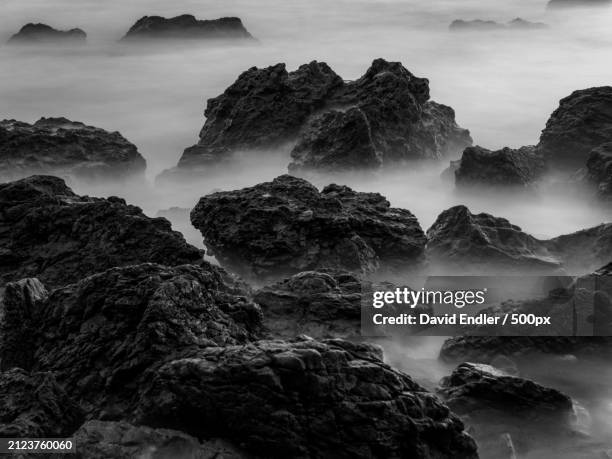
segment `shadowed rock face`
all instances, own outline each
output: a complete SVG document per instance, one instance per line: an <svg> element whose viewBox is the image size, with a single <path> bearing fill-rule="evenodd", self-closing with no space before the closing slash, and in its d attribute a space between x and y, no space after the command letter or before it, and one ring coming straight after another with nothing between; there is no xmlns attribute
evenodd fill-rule
<svg viewBox="0 0 612 459"><path fill-rule="evenodd" d="M602 266L612 262L612 224L603 224L598 226L555 238L544 242L549 251L562 260L564 265L569 272L576 275L582 275L592 272Z"/></svg>
<svg viewBox="0 0 612 459"><path fill-rule="evenodd" d="M451 152L455 153L472 143L469 132L457 126L452 108L429 101L429 85L426 79L416 77L399 63L376 59L363 77L351 82L345 82L324 63L314 61L288 73L283 63L263 69L253 68L243 73L222 95L209 100L205 113L207 120L201 132L198 144L185 150L178 167L183 169L195 166L210 165L231 159L236 152L279 148L297 142L292 154L293 162L290 170L346 170L377 167L384 162L417 159L437 159Z"/></svg>
<svg viewBox="0 0 612 459"><path fill-rule="evenodd" d="M443 212L437 219L427 232L427 257L432 266L432 271L437 274L459 272L463 274L489 275L519 273L524 275L529 272L542 274L555 272L561 268L561 262L550 253L542 242L525 233L518 227L510 223L505 219L492 216L488 214L473 214L464 206L457 206Z"/></svg>
<svg viewBox="0 0 612 459"><path fill-rule="evenodd" d="M124 200L116 197L106 199L77 196L60 178L48 176L33 176L19 181L0 184L0 283L15 281L25 277L37 277L50 287L65 285L91 274L116 266L146 262L158 262L170 265L201 262L202 254L200 250L187 244L180 233L172 231L170 223L162 218L153 219L144 215L140 208L126 204Z"/></svg>
<svg viewBox="0 0 612 459"><path fill-rule="evenodd" d="M160 39L234 39L253 40L252 36L244 27L239 17L227 17L211 20L198 20L194 16L185 14L171 18L166 18L158 16L145 16L138 20L128 31L122 40L126 41Z"/></svg>
<svg viewBox="0 0 612 459"><path fill-rule="evenodd" d="M29 23L22 27L18 33L12 36L9 40L9 44L30 44L53 43L84 43L86 39L86 33L82 30L78 28L71 29L67 31L63 31L57 30L45 24L37 24Z"/></svg>
<svg viewBox="0 0 612 459"><path fill-rule="evenodd" d="M201 199L190 215L193 225L201 231L206 245L223 265L249 278L276 278L318 268L336 268L364 274L378 272L418 268L422 260L425 238L416 218L407 210L391 208L388 201L378 193L359 193L345 186L329 185L320 192L306 180L284 175L272 181L241 190L214 193Z"/></svg>
<svg viewBox="0 0 612 459"><path fill-rule="evenodd" d="M522 187L530 185L544 172L545 166L543 158L535 151L535 147L524 147L517 149L506 148L496 151L491 151L478 146L465 148L458 168L455 172L456 186L464 186L481 185Z"/></svg>
<svg viewBox="0 0 612 459"><path fill-rule="evenodd" d="M84 179L115 179L144 174L146 163L134 145L128 141L118 132L110 132L78 122L71 121L65 118L42 118L33 124L11 120L0 121L0 175L5 179L16 179L35 174L48 174L74 177Z"/></svg>
<svg viewBox="0 0 612 459"><path fill-rule="evenodd" d="M587 163L587 180L596 186L598 196L603 199L608 200L612 199L612 143L607 143L591 151Z"/></svg>
<svg viewBox="0 0 612 459"><path fill-rule="evenodd" d="M477 458L476 445L464 432L462 424L439 401L404 374L394 370L381 361L378 352L369 345L357 345L338 340L324 341L303 340L294 342L262 341L239 347L211 348L168 363L159 370L142 391L140 417L145 424L175 428L197 436L220 435L266 457L352 457Z"/></svg>

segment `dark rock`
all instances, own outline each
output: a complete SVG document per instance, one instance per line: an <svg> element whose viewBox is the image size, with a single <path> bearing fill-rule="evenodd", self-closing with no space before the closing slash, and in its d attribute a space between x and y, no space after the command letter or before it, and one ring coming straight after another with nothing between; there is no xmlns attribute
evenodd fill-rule
<svg viewBox="0 0 612 459"><path fill-rule="evenodd" d="M37 277L49 287L65 285L89 275L112 267L145 262L156 262L172 265L200 262L202 255L201 251L187 244L180 233L172 231L169 222L163 218L153 219L144 215L140 208L126 204L124 200L116 197L106 199L77 196L60 178L48 176L33 176L21 180L0 185L0 283L14 281L28 277Z"/></svg>
<svg viewBox="0 0 612 459"><path fill-rule="evenodd" d="M16 179L35 174L65 175L83 179L115 179L144 174L146 163L134 145L128 141L118 132L110 132L78 122L71 121L65 118L42 118L33 124L11 120L0 121L0 175L6 179Z"/></svg>
<svg viewBox="0 0 612 459"><path fill-rule="evenodd" d="M61 31L47 25L39 23L38 24L28 23L20 29L20 31L9 39L9 44L19 44L62 43L84 43L86 39L86 33L82 30L78 28L71 29L67 31Z"/></svg>
<svg viewBox="0 0 612 459"><path fill-rule="evenodd" d="M248 455L223 440L208 440L201 443L198 439L178 431L167 429L155 429L145 426L138 426L125 422L114 422L94 420L86 422L72 437L76 445L76 455L72 454L65 456L80 459L106 459L110 458L119 459L147 458L198 459L247 459Z"/></svg>
<svg viewBox="0 0 612 459"><path fill-rule="evenodd" d="M461 186L487 185L494 186L527 186L533 184L541 175L544 171L545 166L543 158L536 152L535 147L524 147L517 149L504 148L496 151L492 151L477 146L465 148L459 166L455 173L456 185Z"/></svg>
<svg viewBox="0 0 612 459"><path fill-rule="evenodd" d="M240 190L215 193L201 198L191 215L192 224L201 231L207 248L215 255L221 264L249 278L278 278L304 271L322 268L336 268L358 273L405 272L419 267L423 257L425 237L416 218L408 210L391 208L389 202L378 193L359 193L345 186L329 185L320 192L306 180L285 175L268 182Z"/></svg>
<svg viewBox="0 0 612 459"><path fill-rule="evenodd" d="M178 429L199 437L222 437L264 457L283 457L306 458L313 457L362 458L381 457L442 458L477 458L476 445L463 430L463 425L434 395L429 393L406 375L391 368L375 357L370 345L357 345L338 340L322 342L304 340L294 342L262 341L246 345L207 349L168 363L159 370L142 391L139 420L148 425Z"/></svg>
<svg viewBox="0 0 612 459"><path fill-rule="evenodd" d="M240 18L234 17L227 17L211 20L198 20L192 15L186 14L171 18L166 18L158 16L144 16L133 25L122 39L124 41L159 39L230 39L253 40L252 36L245 28Z"/></svg>
<svg viewBox="0 0 612 459"><path fill-rule="evenodd" d="M565 268L571 273L575 275L583 275L594 271L600 267L612 262L612 224L603 224L598 226L548 240L543 242L551 254L563 262Z"/></svg>
<svg viewBox="0 0 612 459"><path fill-rule="evenodd" d="M454 20L449 27L451 31L479 31L502 30L528 30L545 29L549 27L545 24L540 22L533 22L525 20L521 18L516 18L506 24L504 24L489 20L482 20L478 19L474 20Z"/></svg>
<svg viewBox="0 0 612 459"><path fill-rule="evenodd" d="M434 274L454 273L482 275L495 275L517 273L524 274L551 274L560 270L562 264L548 250L544 243L525 233L517 226L513 225L507 220L482 213L477 215L473 214L464 206L456 206L445 211L441 214L427 232L427 244L426 253Z"/></svg>
<svg viewBox="0 0 612 459"><path fill-rule="evenodd" d="M231 159L234 153L275 149L298 142L293 151L292 170L313 169L329 170L362 168L360 162L369 167L378 167L381 163L425 158L438 159L450 152L455 153L472 144L469 132L456 126L453 109L430 101L428 81L413 75L399 63L377 59L363 76L355 81L345 82L324 63L312 62L289 74L282 63L263 69L253 68L244 73L222 95L209 100L205 113L207 120L201 132L199 144L186 149L178 165L179 170L208 165Z"/></svg>
<svg viewBox="0 0 612 459"><path fill-rule="evenodd" d="M575 91L569 96L560 101L560 106L551 115L541 135L538 147L539 152L545 156L552 167L576 169L584 166L592 150L605 143L612 142L612 87L604 86Z"/></svg>
<svg viewBox="0 0 612 459"><path fill-rule="evenodd" d="M608 200L612 199L612 143L606 143L590 152L587 162L587 180L596 186L598 196L603 199Z"/></svg>
<svg viewBox="0 0 612 459"><path fill-rule="evenodd" d="M83 414L79 408L57 383L51 374L38 372L31 374L19 368L14 368L8 371L0 372L0 427L0 435L4 438L22 438L69 437L83 421Z"/></svg>

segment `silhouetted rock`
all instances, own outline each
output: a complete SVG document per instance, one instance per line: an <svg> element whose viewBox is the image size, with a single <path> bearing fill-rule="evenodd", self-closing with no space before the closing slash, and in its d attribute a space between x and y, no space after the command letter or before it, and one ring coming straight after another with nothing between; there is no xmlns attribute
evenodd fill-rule
<svg viewBox="0 0 612 459"><path fill-rule="evenodd" d="M550 253L542 242L525 233L517 226L513 225L505 219L486 214L473 214L464 206L456 206L441 213L427 232L428 239L426 253L434 274L450 274L459 272L463 274L489 275L518 273L523 274L544 274L556 272L561 268L561 262Z"/></svg>
<svg viewBox="0 0 612 459"><path fill-rule="evenodd" d="M39 372L31 373L18 368L14 368L0 373L0 428L0 435L4 438L28 438L69 437L83 421L83 414L79 407L74 403L50 373Z"/></svg>
<svg viewBox="0 0 612 459"><path fill-rule="evenodd" d="M211 20L198 20L192 15L185 14L171 18L166 18L158 16L145 16L139 19L128 31L122 40L126 41L160 39L232 39L253 40L252 36L245 28L239 17L227 17Z"/></svg>
<svg viewBox="0 0 612 459"><path fill-rule="evenodd" d="M144 215L139 207L128 205L122 198L112 197L106 199L77 196L60 178L48 176L33 176L18 181L0 184L0 283L14 281L28 277L37 277L49 287L65 285L89 275L112 267L145 262L156 262L172 265L201 262L202 254L200 250L187 244L180 233L172 231L169 222L162 218L150 218Z"/></svg>
<svg viewBox="0 0 612 459"><path fill-rule="evenodd" d="M77 459L122 459L145 458L151 457L163 459L167 458L178 459L245 459L250 457L237 448L222 440L207 440L201 443L198 439L181 432L169 429L155 429L145 426L137 426L123 421L117 422L93 420L85 423L73 436L73 441L77 444L76 453L70 456Z"/></svg>
<svg viewBox="0 0 612 459"><path fill-rule="evenodd" d="M548 160L551 167L577 169L584 166L592 150L604 144L612 141L612 87L604 86L575 91L569 96L561 100L559 106L551 115L541 135L538 149Z"/></svg>
<svg viewBox="0 0 612 459"><path fill-rule="evenodd" d="M28 23L20 29L20 31L12 36L9 40L9 44L30 44L53 43L84 43L86 39L86 33L82 30L78 28L71 29L67 31L61 31L47 25L39 23L38 24Z"/></svg>
<svg viewBox="0 0 612 459"><path fill-rule="evenodd" d="M222 95L209 100L205 113L207 120L201 132L198 144L186 149L177 167L186 171L195 166L205 166L232 159L234 153L284 148L288 148L297 140L292 156L291 170L345 170L377 167L382 163L415 159L437 159L449 153L456 153L472 143L469 132L456 126L453 109L430 101L428 81L413 75L399 63L376 59L366 73L355 81L345 82L325 64L313 61L288 74L283 63L263 69L252 68L242 74Z"/></svg>
<svg viewBox="0 0 612 459"><path fill-rule="evenodd" d="M214 193L202 198L190 214L193 225L201 231L206 246L221 264L249 278L277 278L319 268L336 268L364 274L391 271L401 272L418 268L423 258L425 237L416 218L408 210L391 208L389 202L378 193L359 193L345 186L329 185L320 192L307 181L286 174L268 182L240 190Z"/></svg>
<svg viewBox="0 0 612 459"><path fill-rule="evenodd" d="M450 458L477 458L476 445L464 431L461 422L434 396L417 384L408 376L389 367L380 360L379 352L370 345L358 345L338 340L319 342L308 339L294 342L262 341L242 346L206 349L163 365L142 390L139 420L145 424L177 429L199 437L216 437L222 434L225 439L240 444L248 451L264 457L308 457L369 458L373 457Z"/></svg>
<svg viewBox="0 0 612 459"><path fill-rule="evenodd" d="M544 29L549 27L545 24L540 22L533 22L525 20L521 18L515 18L515 19L505 24L489 20L482 20L478 19L472 20L454 20L449 27L451 31L479 31L502 30L525 30Z"/></svg>
<svg viewBox="0 0 612 459"><path fill-rule="evenodd" d="M134 145L128 141L118 132L110 132L78 122L71 121L65 118L42 118L33 124L11 120L0 121L0 176L6 179L16 179L35 174L63 175L84 179L115 179L144 174L146 163Z"/></svg>
<svg viewBox="0 0 612 459"><path fill-rule="evenodd" d="M600 198L607 200L612 199L612 143L607 143L591 151L587 163L587 180L597 187L597 193Z"/></svg>
<svg viewBox="0 0 612 459"><path fill-rule="evenodd" d="M504 148L496 151L491 151L478 146L465 148L459 166L455 172L456 184L460 186L476 186L480 185L501 186L516 186L520 187L531 185L544 171L545 166L543 158L535 151L535 147L524 147L517 149Z"/></svg>

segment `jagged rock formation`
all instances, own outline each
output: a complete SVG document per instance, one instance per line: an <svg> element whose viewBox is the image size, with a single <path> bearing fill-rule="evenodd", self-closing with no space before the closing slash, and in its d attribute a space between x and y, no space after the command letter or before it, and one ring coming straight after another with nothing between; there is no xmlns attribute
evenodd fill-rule
<svg viewBox="0 0 612 459"><path fill-rule="evenodd" d="M408 210L391 208L389 202L378 193L359 193L345 186L329 185L320 192L306 180L285 175L268 182L240 190L214 193L200 199L191 215L192 224L201 231L207 248L215 255L221 264L249 278L276 278L318 268L337 268L363 274L390 271L404 271L418 268L422 260L425 237L416 218Z"/></svg>
<svg viewBox="0 0 612 459"><path fill-rule="evenodd" d="M576 275L583 275L594 271L600 267L612 262L612 224L603 224L592 228L586 229L570 234L560 236L544 242L547 249L562 261L569 273Z"/></svg>
<svg viewBox="0 0 612 459"><path fill-rule="evenodd" d="M115 197L106 199L77 196L60 178L48 176L34 176L21 180L0 185L0 284L28 277L37 277L49 287L65 285L89 275L112 267L145 262L158 262L170 265L200 262L202 255L201 251L187 244L180 233L172 231L169 222L162 218L155 219L145 216L140 208L126 204L123 199Z"/></svg>
<svg viewBox="0 0 612 459"><path fill-rule="evenodd" d="M521 229L502 218L498 218L488 214L473 214L464 206L457 206L442 212L427 232L427 244L426 253L433 274L450 274L459 272L463 274L489 275L518 273L547 274L558 272L561 267L560 261L551 254L542 242L525 233Z"/></svg>
<svg viewBox="0 0 612 459"><path fill-rule="evenodd" d="M596 186L598 196L603 199L608 200L612 199L612 143L606 143L591 151L588 158L587 165L587 180L591 183Z"/></svg>
<svg viewBox="0 0 612 459"><path fill-rule="evenodd" d="M0 121L0 177L12 180L35 174L47 174L86 179L114 179L125 178L144 174L146 163L134 145L128 141L118 132L110 132L78 122L71 121L65 118L42 118L33 124L12 120Z"/></svg>
<svg viewBox="0 0 612 459"><path fill-rule="evenodd" d="M86 33L82 30L78 28L74 28L67 31L61 31L45 24L39 23L38 24L28 23L20 29L20 31L12 36L9 40L8 44L30 44L53 43L61 43L65 44L72 43L84 43L86 39Z"/></svg>
<svg viewBox="0 0 612 459"><path fill-rule="evenodd" d="M330 170L361 168L361 155L367 167L377 167L383 162L429 158L437 159L449 153L454 153L471 144L469 132L456 126L453 109L430 101L428 81L413 75L399 63L377 59L360 79L346 83L324 63L314 61L288 73L283 63L263 69L252 68L242 74L222 95L209 100L205 113L207 120L201 132L198 144L186 149L178 165L178 170L209 165L228 160L237 152L280 148L298 141L293 151L291 170L315 169Z"/></svg>
<svg viewBox="0 0 612 459"><path fill-rule="evenodd" d="M539 22L533 22L520 18L516 18L505 24L489 20L482 20L478 19L472 20L456 20L451 23L449 27L451 31L478 31L501 30L539 30L548 28L547 24Z"/></svg>
<svg viewBox="0 0 612 459"><path fill-rule="evenodd" d="M265 457L403 457L426 458L432 457L477 458L476 445L463 431L463 426L437 399L405 375L392 369L379 359L379 353L369 345L358 345L338 340L324 341L303 340L294 342L262 341L239 347L209 348L187 357L170 362L161 368L143 390L140 411L141 421L151 425L162 425L181 430L196 436L222 435L230 441L237 442Z"/></svg>
<svg viewBox="0 0 612 459"><path fill-rule="evenodd" d="M504 148L496 151L492 151L476 146L466 148L455 172L456 186L475 186L480 185L503 186L516 186L520 187L530 185L544 172L545 166L543 158L536 152L535 147L524 147L517 149Z"/></svg>
<svg viewBox="0 0 612 459"><path fill-rule="evenodd" d="M211 20L198 20L192 15L185 14L171 18L166 18L158 16L145 16L139 19L127 32L122 41L148 40L155 39L190 39L253 40L252 36L245 28L240 18L234 17L227 17Z"/></svg>

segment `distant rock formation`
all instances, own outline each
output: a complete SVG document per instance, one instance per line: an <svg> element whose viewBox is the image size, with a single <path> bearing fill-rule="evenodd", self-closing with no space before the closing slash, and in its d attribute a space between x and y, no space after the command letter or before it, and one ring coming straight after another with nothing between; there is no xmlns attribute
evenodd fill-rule
<svg viewBox="0 0 612 459"><path fill-rule="evenodd" d="M612 0L550 0L547 5L548 8L553 8L576 7L599 7L612 5Z"/></svg>
<svg viewBox="0 0 612 459"><path fill-rule="evenodd" d="M234 17L227 17L211 20L198 20L192 15L185 14L171 18L166 18L158 16L145 16L138 20L127 32L122 41L148 40L159 39L209 39L226 40L230 39L253 40L252 35L245 29L240 18Z"/></svg>
<svg viewBox="0 0 612 459"><path fill-rule="evenodd" d="M332 184L320 191L305 180L285 175L268 182L240 190L214 193L201 198L191 214L191 221L202 233L205 245L217 258L221 264L248 278L282 278L299 272L321 268L337 268L361 274L418 268L422 262L425 243L425 236L415 216L407 210L391 208L389 202L378 193L359 193L345 186Z"/></svg>
<svg viewBox="0 0 612 459"><path fill-rule="evenodd" d="M124 138L120 133L107 131L63 118L42 118L33 124L12 120L0 121L0 178L14 180L36 174L48 174L88 180L115 180L144 174L146 162L135 146Z"/></svg>
<svg viewBox="0 0 612 459"><path fill-rule="evenodd" d="M479 31L502 30L539 30L548 28L547 24L539 22L533 22L525 20L521 18L516 18L505 24L489 20L483 20L479 19L471 20L456 20L451 23L449 27L451 31Z"/></svg>
<svg viewBox="0 0 612 459"><path fill-rule="evenodd" d="M86 40L86 33L82 30L78 28L71 29L67 31L60 31L48 25L40 23L36 24L28 23L20 29L20 31L12 36L7 43L12 44L27 44L60 43L65 44L72 43L83 44Z"/></svg>
<svg viewBox="0 0 612 459"><path fill-rule="evenodd" d="M293 161L289 167L293 172L310 170L339 171L378 167L381 165L416 159L438 159L460 151L471 143L469 132L456 125L454 111L449 107L429 101L429 85L426 79L416 77L399 63L376 59L363 77L351 82L345 82L324 63L314 62L300 66L297 70L289 73L282 64L262 69L252 68L242 74L222 95L209 100L205 113L207 120L201 132L198 144L186 149L178 165L178 169L167 172L165 176L195 168L201 172L202 168L230 160L235 152L288 148L297 141L291 154Z"/></svg>

